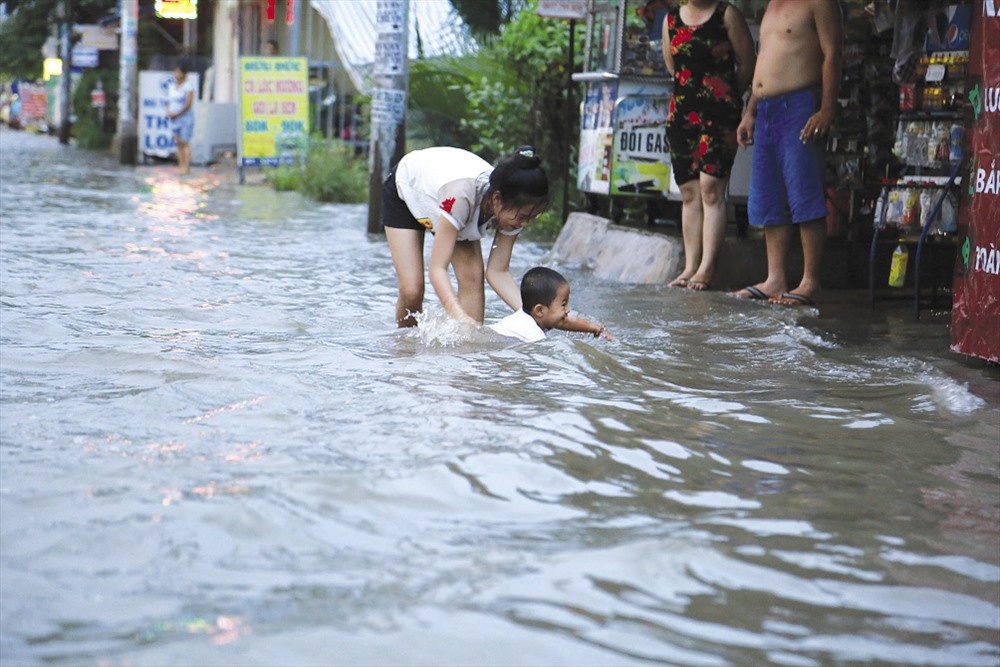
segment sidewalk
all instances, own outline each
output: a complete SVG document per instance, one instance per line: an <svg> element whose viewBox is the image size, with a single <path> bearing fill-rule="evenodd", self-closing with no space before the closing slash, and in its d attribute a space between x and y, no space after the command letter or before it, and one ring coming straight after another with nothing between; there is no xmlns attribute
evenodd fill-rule
<svg viewBox="0 0 1000 667"><path fill-rule="evenodd" d="M683 243L680 226L676 224L649 225L637 223L613 224L609 218L575 212L570 214L554 246L554 252L562 261L586 263L604 278L626 282L655 284L668 282L683 269ZM718 260L717 271L712 281L714 289L732 291L761 282L767 274L767 256L763 233L751 227L744 238L738 236L735 227L729 226ZM870 242L854 242L840 237L827 240L823 261L824 302L832 293L847 291L856 295L858 305L872 307L869 289L869 270ZM890 289L887 284L889 262L895 242L877 244L874 265L875 307L892 304L895 310L914 310L914 290L910 284L904 289ZM925 262L921 292L921 314L929 309L948 310L951 304L949 255L939 255L937 266L929 267ZM789 284L794 285L801 275L803 262L801 248L796 236L792 243L787 260ZM931 303L931 277L938 281L935 303Z"/></svg>

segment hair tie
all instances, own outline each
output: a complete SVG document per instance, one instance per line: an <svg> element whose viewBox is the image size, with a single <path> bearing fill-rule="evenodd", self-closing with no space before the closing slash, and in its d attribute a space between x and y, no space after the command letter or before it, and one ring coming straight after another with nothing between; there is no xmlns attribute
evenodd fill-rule
<svg viewBox="0 0 1000 667"><path fill-rule="evenodd" d="M529 159L535 157L535 152L533 148L528 146L518 149L518 155Z"/></svg>

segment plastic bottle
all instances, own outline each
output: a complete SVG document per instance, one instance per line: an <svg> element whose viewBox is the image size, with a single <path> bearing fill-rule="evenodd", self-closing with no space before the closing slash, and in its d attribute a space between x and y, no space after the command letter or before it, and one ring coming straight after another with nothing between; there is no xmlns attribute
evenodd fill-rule
<svg viewBox="0 0 1000 667"><path fill-rule="evenodd" d="M902 195L903 203L901 218L899 222L899 226L908 230L915 226L920 221L920 201L919 192L915 189L906 189Z"/></svg>
<svg viewBox="0 0 1000 667"><path fill-rule="evenodd" d="M933 209L934 193L930 190L925 190L920 193L920 211L921 227L926 228L933 222L930 217Z"/></svg>
<svg viewBox="0 0 1000 667"><path fill-rule="evenodd" d="M904 286L908 261L908 252L903 244L898 244L892 255L889 279L888 283L890 287L898 288Z"/></svg>
<svg viewBox="0 0 1000 667"><path fill-rule="evenodd" d="M957 124L952 124L950 131L949 154L949 161L954 163L962 161L964 150L964 126Z"/></svg>
<svg viewBox="0 0 1000 667"><path fill-rule="evenodd" d="M880 229L885 226L886 212L886 200L887 188L882 188L879 194L875 205L874 216L874 229Z"/></svg>

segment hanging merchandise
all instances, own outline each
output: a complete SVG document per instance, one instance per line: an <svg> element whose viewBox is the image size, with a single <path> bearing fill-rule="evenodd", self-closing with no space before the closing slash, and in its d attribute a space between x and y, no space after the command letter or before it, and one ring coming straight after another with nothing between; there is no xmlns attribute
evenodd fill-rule
<svg viewBox="0 0 1000 667"><path fill-rule="evenodd" d="M899 288L904 286L909 256L908 251L903 244L899 244L893 252L888 283L890 287Z"/></svg>

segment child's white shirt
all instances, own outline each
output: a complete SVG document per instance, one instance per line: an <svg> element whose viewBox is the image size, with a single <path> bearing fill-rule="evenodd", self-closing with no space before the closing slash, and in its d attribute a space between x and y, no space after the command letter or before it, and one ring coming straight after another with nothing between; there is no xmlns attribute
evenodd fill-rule
<svg viewBox="0 0 1000 667"><path fill-rule="evenodd" d="M488 327L501 335L518 339L524 342L533 342L547 338L545 333L531 316L522 309L520 309Z"/></svg>

